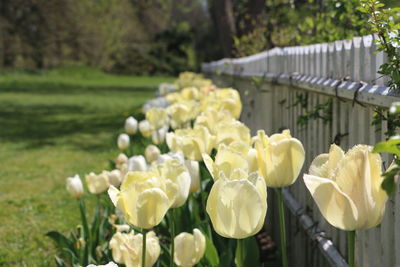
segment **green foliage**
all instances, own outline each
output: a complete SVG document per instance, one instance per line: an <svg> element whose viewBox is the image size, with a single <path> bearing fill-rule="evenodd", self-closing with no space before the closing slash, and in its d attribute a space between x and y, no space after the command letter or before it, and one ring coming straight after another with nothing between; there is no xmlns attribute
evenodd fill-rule
<svg viewBox="0 0 400 267"><path fill-rule="evenodd" d="M388 61L380 66L380 74L390 77L389 85L390 89L398 92L400 89L400 56L398 52L400 45L400 8L384 8L385 4L376 0L361 0L362 5L357 8L359 11L369 15L369 30L376 34L379 38L376 42L378 46L377 50L385 52L388 57Z"/></svg>
<svg viewBox="0 0 400 267"><path fill-rule="evenodd" d="M384 180L381 185L382 189L384 189L389 196L394 194L397 188L396 181L397 183L397 178L400 172L400 137L398 136L387 141L378 143L374 146L373 152L378 153L386 153L394 155L394 161L387 171L383 174Z"/></svg>
<svg viewBox="0 0 400 267"><path fill-rule="evenodd" d="M302 113L304 114L299 115L297 119L297 124L301 126L305 126L310 122L308 121L314 120L321 119L324 124L332 121L332 99L329 99L325 102L317 104L309 109L308 100L308 93L296 93L296 101L291 105L286 108L293 108L299 106L303 109L308 109Z"/></svg>

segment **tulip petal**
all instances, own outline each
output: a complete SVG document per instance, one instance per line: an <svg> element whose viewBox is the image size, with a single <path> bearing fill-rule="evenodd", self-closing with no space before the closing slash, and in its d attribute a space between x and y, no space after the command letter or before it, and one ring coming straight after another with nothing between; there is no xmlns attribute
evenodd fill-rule
<svg viewBox="0 0 400 267"><path fill-rule="evenodd" d="M170 206L170 202L167 195L159 188L152 188L146 190L139 194L136 207L137 211L137 222L136 226L146 229L153 227L159 224L165 215Z"/></svg>
<svg viewBox="0 0 400 267"><path fill-rule="evenodd" d="M206 249L206 241L205 237L202 233L201 231L196 228L193 231L194 241L195 245L196 257L195 264L200 261L204 254Z"/></svg>
<svg viewBox="0 0 400 267"><path fill-rule="evenodd" d="M218 179L217 169L214 162L211 157L207 154L203 153L202 156L204 162L210 174L214 180Z"/></svg>
<svg viewBox="0 0 400 267"><path fill-rule="evenodd" d="M354 203L347 194L343 192L335 182L329 179L305 174L303 178L306 186L310 192L320 211L327 221L335 227L345 230L352 230L357 229L357 222L359 215L356 207Z"/></svg>
<svg viewBox="0 0 400 267"><path fill-rule="evenodd" d="M358 229L367 229L376 226L383 219L384 207L387 197L383 190L379 187L382 181L381 172L381 162L379 154L373 154L370 147L362 145L358 145L349 150L339 164L335 175L337 184L354 202L358 209L359 215Z"/></svg>
<svg viewBox="0 0 400 267"><path fill-rule="evenodd" d="M111 185L108 190L108 194L111 200L115 207L116 206L117 206L118 199L118 195L120 192L117 188L112 185Z"/></svg>

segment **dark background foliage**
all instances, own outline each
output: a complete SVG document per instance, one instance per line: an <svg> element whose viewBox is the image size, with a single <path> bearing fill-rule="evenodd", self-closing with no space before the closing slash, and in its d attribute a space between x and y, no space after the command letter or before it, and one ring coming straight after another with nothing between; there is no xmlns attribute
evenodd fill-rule
<svg viewBox="0 0 400 267"><path fill-rule="evenodd" d="M183 0L0 0L0 68L48 68L76 64L81 64L98 67L106 71L127 74L175 74L184 70L198 70L201 62L227 57L244 56L277 46L305 44L343 39L366 33L364 28L368 17L355 8L360 5L360 0ZM395 0L385 0L387 6L394 6Z"/></svg>

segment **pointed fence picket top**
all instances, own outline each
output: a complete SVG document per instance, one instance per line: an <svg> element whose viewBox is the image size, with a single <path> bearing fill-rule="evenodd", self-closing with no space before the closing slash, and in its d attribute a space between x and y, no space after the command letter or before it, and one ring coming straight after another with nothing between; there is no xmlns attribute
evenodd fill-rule
<svg viewBox="0 0 400 267"><path fill-rule="evenodd" d="M387 108L395 101L400 101L400 98L385 86L387 79L379 74L379 66L387 60L383 52L376 52L375 36L369 35L346 40L303 46L277 48L247 57L221 60L202 64L202 71L214 80L217 85L226 87L230 86L240 90L243 102L243 110L241 120L249 126L253 135L259 129L264 129L268 135L288 127L294 136L303 142L306 152L306 161L302 172L307 172L313 158L318 154L327 152L331 143L335 142L346 150L359 143L372 145L386 139L387 121L380 121L371 126L375 107ZM304 185L301 175L296 183L285 191L284 196L286 205L291 214L288 221L291 266L346 266L346 234L334 228L325 221ZM385 217L381 225L371 230L359 231L357 237L356 260L357 266L400 266L400 191L387 202ZM269 203L270 211L268 227L278 227L272 203ZM319 111L318 118L307 118L312 112ZM384 156L385 166L389 165L389 158ZM270 197L268 201L274 202L274 198Z"/></svg>

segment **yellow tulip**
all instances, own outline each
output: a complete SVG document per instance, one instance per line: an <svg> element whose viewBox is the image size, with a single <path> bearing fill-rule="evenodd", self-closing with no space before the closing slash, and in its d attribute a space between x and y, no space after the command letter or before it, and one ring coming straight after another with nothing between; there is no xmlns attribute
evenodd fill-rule
<svg viewBox="0 0 400 267"><path fill-rule="evenodd" d="M217 144L222 144L220 143L227 144L227 145L235 141L239 141L244 143L250 145L251 140L250 131L248 127L239 121L234 120L236 121L229 121L223 122L219 124L216 130L216 140Z"/></svg>
<svg viewBox="0 0 400 267"><path fill-rule="evenodd" d="M217 181L222 171L222 173L227 177L230 177L233 171L238 168L243 170L247 173L257 171L257 168L254 168L253 152L248 162L248 154L250 147L244 143L238 142L234 142L228 145L221 144L218 149L214 162L209 155L203 153L203 160L205 164L213 179ZM252 167L252 170L250 170L250 163Z"/></svg>
<svg viewBox="0 0 400 267"><path fill-rule="evenodd" d="M255 139L255 146L257 153L258 167L261 174L266 181L267 186L272 187L284 187L293 184L296 180L304 163L305 157L305 152L302 144L298 139L291 137L289 130L285 130L280 134L275 134L269 137L265 135L264 131L260 130L257 137Z"/></svg>
<svg viewBox="0 0 400 267"><path fill-rule="evenodd" d="M194 101L183 101L185 102L181 102L170 105L167 109L167 112L171 119L170 124L173 129L182 128L190 126L189 122L193 119L195 119L199 112L200 111L198 103Z"/></svg>
<svg viewBox="0 0 400 267"><path fill-rule="evenodd" d="M215 144L215 137L211 135L206 127L198 125L193 128L181 129L176 130L174 133L167 133L166 140L167 144L171 151L176 152L181 151L187 159L199 161L202 160L202 153L210 154Z"/></svg>
<svg viewBox="0 0 400 267"><path fill-rule="evenodd" d="M239 169L235 169L232 173L228 180L222 172L219 179L214 184L211 189L207 202L206 210L210 218L215 231L223 237L241 239L254 235L262 228L267 210L267 194L265 181L255 172L249 175L243 170Z"/></svg>
<svg viewBox="0 0 400 267"><path fill-rule="evenodd" d="M181 233L174 238L174 262L179 266L186 267L190 267L196 265L201 259L204 255L206 247L206 241L205 237L201 232L201 231L196 228L193 231L193 235L185 232Z"/></svg>
<svg viewBox="0 0 400 267"><path fill-rule="evenodd" d="M209 110L203 112L198 116L196 118L195 125L201 125L207 127L211 134L213 135L217 135L217 129L219 128L218 125L224 122L231 122L235 120L229 112L225 111L217 111L213 109L209 109Z"/></svg>
<svg viewBox="0 0 400 267"><path fill-rule="evenodd" d="M133 231L130 233L124 233L118 232L114 234L109 243L109 246L112 252L113 260L120 264L125 264L126 267L140 267L142 263L142 250L143 234L137 234L135 235ZM156 262L159 256L161 251L158 239L153 231L151 231L146 234L146 266L149 267L153 266Z"/></svg>
<svg viewBox="0 0 400 267"><path fill-rule="evenodd" d="M113 203L124 215L126 219L130 224L141 228L148 229L153 227L159 224L165 215L171 205L171 201L167 194L167 189L164 180L151 172L128 172L119 190L113 186L110 186L108 193Z"/></svg>
<svg viewBox="0 0 400 267"><path fill-rule="evenodd" d="M226 88L224 89L220 89L210 93L204 100L202 104L202 112L207 110L212 109L219 111L226 111L230 113L234 118L238 119L240 116L242 108L242 104L240 98L240 96L237 90L230 88Z"/></svg>
<svg viewBox="0 0 400 267"><path fill-rule="evenodd" d="M92 172L85 176L86 182L88 188L90 193L95 194L99 194L104 192L108 189L110 185L107 171L104 171L98 175Z"/></svg>
<svg viewBox="0 0 400 267"><path fill-rule="evenodd" d="M386 202L388 198L381 186L383 180L381 166L382 162L379 154L372 153L372 148L365 145L356 145L345 154L337 145L332 145L329 154L323 154L316 157L312 163L308 174L304 174L304 181L320 210L322 214L329 223L338 228L350 231L362 229L368 229L378 225L382 221L384 214Z"/></svg>
<svg viewBox="0 0 400 267"><path fill-rule="evenodd" d="M174 196L172 200L171 208L175 208L180 207L185 203L188 197L191 181L190 173L183 163L176 159L171 159L173 160L168 160L161 164L158 168L159 175L164 179L169 190L175 192Z"/></svg>
<svg viewBox="0 0 400 267"><path fill-rule="evenodd" d="M165 96L166 99L169 104L172 104L183 101L182 95L180 93L176 92L174 93L170 93Z"/></svg>
<svg viewBox="0 0 400 267"><path fill-rule="evenodd" d="M183 88L181 92L182 98L185 100L199 100L200 96L200 90L195 87L185 87L187 88Z"/></svg>
<svg viewBox="0 0 400 267"><path fill-rule="evenodd" d="M161 108L150 108L146 113L146 119L149 123L151 127L152 130L157 130L169 124L169 119L166 110Z"/></svg>

